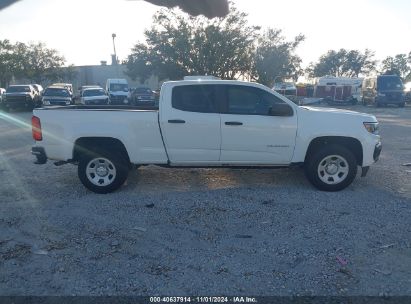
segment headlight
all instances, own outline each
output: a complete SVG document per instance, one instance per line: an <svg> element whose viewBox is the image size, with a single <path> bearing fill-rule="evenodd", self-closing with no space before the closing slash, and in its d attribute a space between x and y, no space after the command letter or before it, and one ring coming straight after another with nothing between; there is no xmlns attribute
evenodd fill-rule
<svg viewBox="0 0 411 304"><path fill-rule="evenodd" d="M50 101L48 100L43 100L43 104L46 105L50 105Z"/></svg>
<svg viewBox="0 0 411 304"><path fill-rule="evenodd" d="M378 93L378 96L383 97L385 97L387 95L383 93Z"/></svg>
<svg viewBox="0 0 411 304"><path fill-rule="evenodd" d="M370 133L377 135L379 135L379 123L377 122L364 122L363 124L367 131Z"/></svg>
<svg viewBox="0 0 411 304"><path fill-rule="evenodd" d="M129 102L127 98L125 98L123 102L125 103L123 104L128 104Z"/></svg>

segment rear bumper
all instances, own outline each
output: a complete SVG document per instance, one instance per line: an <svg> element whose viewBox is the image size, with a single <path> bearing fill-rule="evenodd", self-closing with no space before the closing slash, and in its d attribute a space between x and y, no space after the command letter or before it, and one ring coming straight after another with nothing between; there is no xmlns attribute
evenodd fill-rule
<svg viewBox="0 0 411 304"><path fill-rule="evenodd" d="M35 164L45 164L47 161L47 156L43 147L38 147L34 146L36 147L32 147L31 152L36 158L36 160Z"/></svg>

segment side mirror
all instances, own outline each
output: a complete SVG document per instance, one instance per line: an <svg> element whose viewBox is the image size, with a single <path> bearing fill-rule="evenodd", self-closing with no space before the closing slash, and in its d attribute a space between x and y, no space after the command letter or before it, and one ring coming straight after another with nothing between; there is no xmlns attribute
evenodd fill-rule
<svg viewBox="0 0 411 304"><path fill-rule="evenodd" d="M272 116L293 116L294 112L292 108L292 107L285 103L277 103L279 104L274 104L269 110L269 115Z"/></svg>

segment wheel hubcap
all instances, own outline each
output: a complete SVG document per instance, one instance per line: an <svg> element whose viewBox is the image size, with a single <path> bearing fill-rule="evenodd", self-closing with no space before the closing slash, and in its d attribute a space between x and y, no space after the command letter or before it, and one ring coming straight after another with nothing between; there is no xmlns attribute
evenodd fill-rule
<svg viewBox="0 0 411 304"><path fill-rule="evenodd" d="M89 162L86 168L86 175L89 181L93 184L97 186L107 186L111 184L115 180L116 174L116 169L113 163L109 160L105 158L100 157L94 159Z"/></svg>
<svg viewBox="0 0 411 304"><path fill-rule="evenodd" d="M101 177L103 177L107 175L109 171L107 169L105 166L98 166L96 170L97 175Z"/></svg>
<svg viewBox="0 0 411 304"><path fill-rule="evenodd" d="M333 162L333 163L328 164L325 169L327 173L331 175L335 175L338 171L339 167L337 163Z"/></svg>
<svg viewBox="0 0 411 304"><path fill-rule="evenodd" d="M318 168L318 175L321 180L322 181L327 184L332 185L340 183L345 180L348 175L349 170L349 166L347 161L344 157L337 155L331 155L326 157L319 163Z"/></svg>

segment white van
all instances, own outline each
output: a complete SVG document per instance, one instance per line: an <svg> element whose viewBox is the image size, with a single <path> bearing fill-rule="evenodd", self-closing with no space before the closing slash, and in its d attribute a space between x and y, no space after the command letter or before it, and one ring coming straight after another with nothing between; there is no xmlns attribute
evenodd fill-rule
<svg viewBox="0 0 411 304"><path fill-rule="evenodd" d="M107 79L106 86L106 90L110 98L110 100L111 104L115 104L119 105L121 104L125 105L129 104L130 96L129 88L128 83L126 79Z"/></svg>

